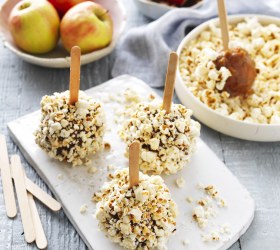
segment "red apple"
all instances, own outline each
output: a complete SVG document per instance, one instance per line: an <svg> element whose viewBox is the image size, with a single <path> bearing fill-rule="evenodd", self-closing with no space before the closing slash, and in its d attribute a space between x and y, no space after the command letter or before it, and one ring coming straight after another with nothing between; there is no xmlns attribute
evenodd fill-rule
<svg viewBox="0 0 280 250"><path fill-rule="evenodd" d="M70 8L71 8L77 4L83 2L87 1L85 0L49 0L53 5L58 12L61 18Z"/></svg>
<svg viewBox="0 0 280 250"><path fill-rule="evenodd" d="M9 29L12 35L15 44L23 50L29 53L39 54L46 53L52 50L56 46L59 36L59 30L60 20L57 12L53 6L49 2L45 0L24 0L17 3L12 10L9 17Z"/></svg>
<svg viewBox="0 0 280 250"><path fill-rule="evenodd" d="M184 5L182 4L185 4L186 0L168 0L168 3L171 5L175 5L179 7Z"/></svg>
<svg viewBox="0 0 280 250"><path fill-rule="evenodd" d="M79 46L82 53L86 53L106 47L110 43L112 39L113 31L113 25L112 20L108 11L100 5L96 3L89 1L85 1L87 2L80 3L71 8L64 16L61 21L60 31L62 42L66 50L70 51L73 46Z"/></svg>

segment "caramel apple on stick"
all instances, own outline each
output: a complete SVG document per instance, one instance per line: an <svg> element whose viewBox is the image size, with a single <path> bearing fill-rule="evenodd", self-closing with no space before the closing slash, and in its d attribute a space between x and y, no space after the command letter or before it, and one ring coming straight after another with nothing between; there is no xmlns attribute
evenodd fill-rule
<svg viewBox="0 0 280 250"><path fill-rule="evenodd" d="M226 68L230 71L231 75L227 80L222 90L227 91L232 97L237 96L246 96L252 93L252 86L254 82L257 73L256 72L255 64L254 60L250 57L249 53L244 49L239 47L235 48L229 48L229 36L227 16L225 4L224 0L217 0L220 23L223 45L223 50L218 57L214 62L214 63L219 71L222 66Z"/></svg>
<svg viewBox="0 0 280 250"><path fill-rule="evenodd" d="M78 46L74 46L71 50L70 77L69 91L59 93L55 92L52 96L45 95L41 101L41 111L42 115L39 127L34 133L36 142L42 149L46 151L51 158L70 163L72 166L91 165L91 160L90 156L103 149L103 137L105 130L105 113L101 104L92 97L80 90L80 69L81 51Z"/></svg>

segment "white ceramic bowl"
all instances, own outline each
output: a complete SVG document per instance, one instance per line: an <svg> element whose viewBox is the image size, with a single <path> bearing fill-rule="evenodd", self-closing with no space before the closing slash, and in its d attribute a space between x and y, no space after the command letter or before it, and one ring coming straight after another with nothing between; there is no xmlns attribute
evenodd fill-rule
<svg viewBox="0 0 280 250"><path fill-rule="evenodd" d="M2 6L0 12L0 29L3 40L4 46L10 50L25 61L38 65L46 67L59 68L66 68L70 66L70 62L69 53L65 50L60 42L56 48L52 51L48 53L41 55L35 55L27 53L19 49L14 43L8 29L8 18L13 6L21 0L7 0ZM114 29L112 42L106 47L102 49L89 53L85 54L81 56L81 65L86 64L97 60L111 53L115 46L120 36L123 32L125 27L126 21L126 16L124 8L120 0L95 0L95 2L103 5L111 14L113 21Z"/></svg>
<svg viewBox="0 0 280 250"><path fill-rule="evenodd" d="M176 7L170 6L166 4L153 2L150 0L134 0L134 1L138 8L141 13L146 16L154 20L157 19L169 11L173 9L178 8ZM189 7L181 7L184 8L197 8L202 5L203 1L204 0L201 0L201 1Z"/></svg>
<svg viewBox="0 0 280 250"><path fill-rule="evenodd" d="M259 124L253 123L249 123L241 121L235 120L227 116L222 115L210 108L205 104L201 102L198 98L194 96L184 83L180 75L179 68L177 71L177 76L175 88L178 96L181 102L187 107L193 110L195 116L198 120L206 125L211 128L227 135L242 139L256 141L280 141L280 125ZM201 32L209 27L210 21L218 24L219 20L217 18L208 21L200 25L194 29L183 39L178 48L177 53L180 55L183 48L188 45L189 42L197 37ZM245 17L253 16L258 18L259 22L263 24L268 24L273 23L280 26L280 19L275 17L260 15L253 15L246 14L242 15L235 15L228 18L229 23L237 23L244 20Z"/></svg>

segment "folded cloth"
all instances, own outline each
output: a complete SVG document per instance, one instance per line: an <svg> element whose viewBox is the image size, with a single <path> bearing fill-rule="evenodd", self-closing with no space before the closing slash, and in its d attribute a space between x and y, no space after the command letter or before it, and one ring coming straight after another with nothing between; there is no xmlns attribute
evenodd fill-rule
<svg viewBox="0 0 280 250"><path fill-rule="evenodd" d="M215 0L204 0L204 5L197 9L174 9L155 21L147 25L131 29L124 36L117 47L116 54L116 58L113 64L112 73L113 77L123 74L129 74L137 77L148 83L153 87L160 87L164 85L165 74L168 60L168 56L171 50L176 50L180 42L193 27L217 15L217 5ZM280 17L280 0L226 0L227 10L229 14L244 13L258 13Z"/></svg>

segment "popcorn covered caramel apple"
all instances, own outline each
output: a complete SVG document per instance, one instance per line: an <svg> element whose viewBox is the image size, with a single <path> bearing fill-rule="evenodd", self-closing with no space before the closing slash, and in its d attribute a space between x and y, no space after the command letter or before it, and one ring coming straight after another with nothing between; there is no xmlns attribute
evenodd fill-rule
<svg viewBox="0 0 280 250"><path fill-rule="evenodd" d="M217 0L221 31L222 34L223 50L214 62L217 69L219 71L222 67L230 71L230 75L228 79L227 79L223 88L221 89L228 92L232 97L237 96L246 96L252 93L252 87L256 77L257 73L254 60L250 56L248 52L243 48L237 47L233 48L229 48L229 31L227 17L226 9L224 0Z"/></svg>
<svg viewBox="0 0 280 250"><path fill-rule="evenodd" d="M55 93L50 96L43 96L41 103L41 108L42 116L39 128L35 133L36 139L36 143L48 153L53 158L71 163L73 166L85 164L89 162L88 156L97 152L102 149L105 119L105 115L101 105L93 100L92 97L88 96L82 91L79 92L79 100L73 105L69 104L69 90L61 93Z"/></svg>
<svg viewBox="0 0 280 250"><path fill-rule="evenodd" d="M114 242L128 249L152 249L164 246L169 236L173 234L176 230L176 225L177 207L175 203L172 199L169 191L163 180L160 176L148 176L139 172L139 183L131 188L129 188L129 172L127 168L126 169L118 170L113 174L109 175L110 181L105 183L99 192L94 193L93 200L98 202L95 216L99 223L98 226Z"/></svg>
<svg viewBox="0 0 280 250"><path fill-rule="evenodd" d="M139 103L136 110L124 124L123 128L120 132L121 138L129 145L133 140L137 140L141 143L140 164L140 168L144 173L159 174L173 174L182 169L185 163L189 162L191 156L194 151L196 143L196 139L200 134L200 124L191 119L192 111L179 104L172 104L172 99L174 91L175 80L178 61L178 56L174 51L170 54L166 77L163 102L156 101L149 103Z"/></svg>
<svg viewBox="0 0 280 250"><path fill-rule="evenodd" d="M255 62L251 58L247 51L244 49L238 47L233 49L229 49L222 51L214 62L218 70L220 70L222 66L226 68L230 71L231 75L226 81L223 90L227 91L232 96L245 96L252 93L252 86L255 80L257 72L255 66Z"/></svg>
<svg viewBox="0 0 280 250"><path fill-rule="evenodd" d="M105 128L105 114L100 104L94 101L92 97L88 96L83 92L79 91L80 87L80 61L81 51L78 46L74 46L71 50L70 81L69 87L70 91L66 91L61 93L55 93L50 96L43 96L41 103L41 109L42 115L39 129L35 131L36 143L49 154L50 157L57 159L61 161L66 161L70 163L74 166L91 163L88 156L97 152L102 148L103 136Z"/></svg>
<svg viewBox="0 0 280 250"><path fill-rule="evenodd" d="M132 114L130 119L125 122L121 132L121 136L128 145L135 140L139 140L141 144L140 163L140 168L144 173L161 174L173 174L182 169L185 164L190 161L190 159L195 149L196 143L196 139L200 134L200 124L197 122L191 119L192 111L179 104L172 104L169 114L162 107L162 103L157 101L150 103L140 103L136 112Z"/></svg>

